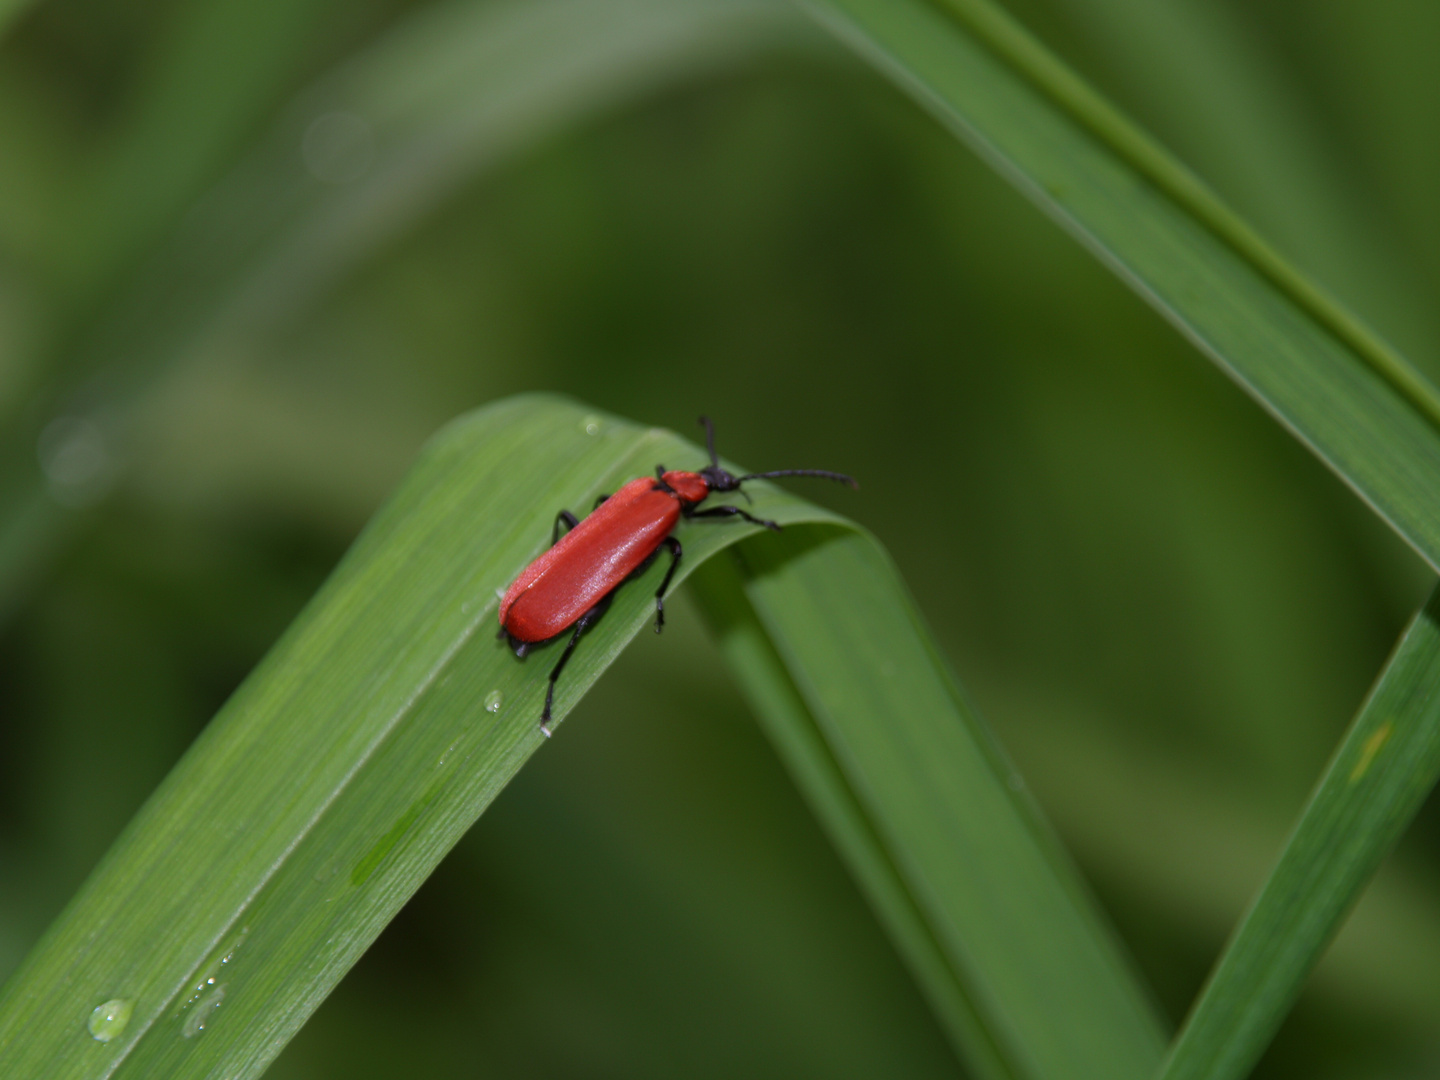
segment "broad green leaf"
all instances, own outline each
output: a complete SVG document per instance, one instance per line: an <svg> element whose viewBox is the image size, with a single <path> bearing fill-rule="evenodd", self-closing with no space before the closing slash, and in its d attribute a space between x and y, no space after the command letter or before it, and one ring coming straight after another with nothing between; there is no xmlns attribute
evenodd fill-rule
<svg viewBox="0 0 1440 1080"><path fill-rule="evenodd" d="M1440 397L1412 367L1274 251L1185 168L1119 114L987 0L807 0L807 8L914 97L1121 276L1326 462L1433 566L1440 566Z"/></svg>
<svg viewBox="0 0 1440 1080"><path fill-rule="evenodd" d="M704 460L692 444L556 400L519 397L481 411L443 430L320 592L137 815L80 892L0 994L0 1075L62 1077L256 1076L530 754L546 742L537 725L554 648L520 662L495 638L497 593L546 545L557 508L585 509L600 494L664 461L678 466ZM577 652L555 697L561 718L631 637L651 622L659 565L640 583L621 592L606 619ZM682 532L687 551L681 574L753 528L695 525ZM784 522L832 518L771 486L755 484L755 509ZM131 1003L127 1023L111 1022L102 1043L86 1030L94 1009L114 1001Z"/></svg>
<svg viewBox="0 0 1440 1080"><path fill-rule="evenodd" d="M697 579L699 597L752 705L974 1070L988 1077L1147 1077L1158 1067L1164 1043L1161 1026L1070 867L1024 792L1023 783L957 687L888 558L869 534L830 527L789 530L773 544L746 544L704 566Z"/></svg>
<svg viewBox="0 0 1440 1080"><path fill-rule="evenodd" d="M1276 866L1225 951L1172 1050L1163 1074L1165 1080L1229 1080L1247 1075L1288 1013L1309 973L1380 864L1416 814L1440 777L1440 595L1438 591L1413 621L1329 765Z"/></svg>
<svg viewBox="0 0 1440 1080"><path fill-rule="evenodd" d="M522 396L479 411L442 431L305 611L155 793L0 995L0 1074L56 1077L256 1076L544 738L536 725L555 648L520 663L494 635L497 594L544 547L558 507L582 508L633 475L704 460L694 444L555 399ZM862 875L962 1046L997 1076L1056 1076L1055 1060L1113 1054L1121 1069L1159 1047L1153 1024L1070 869L1012 786L1014 776L958 695L883 554L833 515L757 481L753 510L792 527L747 547L748 592L793 677L850 789L855 815L825 815L843 850L882 869ZM577 652L556 695L557 721L652 616L659 566L626 590ZM682 525L683 574L757 531L752 526L696 522ZM1042 1040L1035 1027L1046 1009L1069 1017ZM748 685L748 660L730 650Z"/></svg>

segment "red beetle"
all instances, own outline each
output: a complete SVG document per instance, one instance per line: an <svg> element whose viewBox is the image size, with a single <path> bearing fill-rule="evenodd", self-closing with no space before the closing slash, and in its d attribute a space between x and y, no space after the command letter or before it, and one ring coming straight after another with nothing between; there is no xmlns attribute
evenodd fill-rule
<svg viewBox="0 0 1440 1080"><path fill-rule="evenodd" d="M755 518L741 508L728 505L698 511L697 507L712 493L738 491L747 480L785 476L811 476L836 480L858 488L854 478L826 470L783 470L735 477L720 466L715 450L713 425L703 416L711 464L699 472L669 471L658 465L655 478L643 477L630 481L611 496L601 496L591 514L581 522L567 510L559 511L552 532L552 547L523 570L499 604L500 638L507 640L521 660L533 647L550 642L573 627L570 640L551 673L540 728L548 738L555 684L583 634L597 623L608 608L618 587L646 571L664 545L671 552L671 563L656 593L656 633L664 626L663 598L682 556L681 543L670 534L681 518L738 518L779 532L778 523ZM562 521L569 531L560 537Z"/></svg>

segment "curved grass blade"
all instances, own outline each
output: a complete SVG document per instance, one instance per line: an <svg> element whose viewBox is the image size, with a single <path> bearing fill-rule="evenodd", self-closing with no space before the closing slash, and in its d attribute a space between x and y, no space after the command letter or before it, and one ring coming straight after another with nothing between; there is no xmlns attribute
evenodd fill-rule
<svg viewBox="0 0 1440 1080"><path fill-rule="evenodd" d="M1176 1041L1163 1072L1164 1080L1236 1080L1249 1074L1301 991L1302 985L1377 868L1414 817L1440 777L1440 594L1438 590L1412 621L1313 794L1278 863L1228 945Z"/></svg>
<svg viewBox="0 0 1440 1080"><path fill-rule="evenodd" d="M1154 1074L1165 1042L1157 1016L1015 773L959 690L887 557L870 535L850 529L808 527L788 531L773 544L739 544L732 557L713 560L697 575L697 593L754 708L976 1074L989 1077L1134 1079Z"/></svg>
<svg viewBox="0 0 1440 1080"><path fill-rule="evenodd" d="M554 648L521 663L495 638L497 594L545 545L558 507L587 508L598 494L664 463L704 463L704 451L664 431L642 428L556 399L527 396L502 402L455 423L437 436L316 597L158 789L0 994L0 1075L63 1078L256 1077L525 760L545 742L537 724ZM610 613L578 649L555 698L561 719L630 638L653 620L653 591L665 567L656 565L644 580L620 591ZM681 576L754 526L686 526ZM834 520L772 485L755 485L755 510L783 522ZM103 1028L104 1042L86 1030L92 1011L112 1001L130 1002L129 1021Z"/></svg>
<svg viewBox="0 0 1440 1080"><path fill-rule="evenodd" d="M745 582L737 561L718 557L697 570L692 590L752 709L868 899L929 1000L934 1012L977 1077L1006 1078L1014 1075L1002 1051L990 1036L973 1000L911 894L868 813L857 798L743 591Z"/></svg>
<svg viewBox="0 0 1440 1080"><path fill-rule="evenodd" d="M810 10L912 95L1114 270L1315 452L1435 568L1440 565L1440 395L1394 351L1284 260L1180 164L1130 124L1002 12L985 0L806 0Z"/></svg>

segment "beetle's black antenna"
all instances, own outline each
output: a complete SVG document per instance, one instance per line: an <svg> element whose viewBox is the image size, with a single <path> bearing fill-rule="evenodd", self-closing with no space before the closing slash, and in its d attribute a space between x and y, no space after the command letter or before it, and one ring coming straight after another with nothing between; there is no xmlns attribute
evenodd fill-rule
<svg viewBox="0 0 1440 1080"><path fill-rule="evenodd" d="M715 436L713 424L707 416L701 416L698 421L706 428L706 443L712 467L719 469L718 457L715 448Z"/></svg>
<svg viewBox="0 0 1440 1080"><path fill-rule="evenodd" d="M848 475L826 470L800 469L787 469L746 475L738 478L739 483L753 479L770 478L789 476L800 476L824 478L843 483L858 490L858 482Z"/></svg>

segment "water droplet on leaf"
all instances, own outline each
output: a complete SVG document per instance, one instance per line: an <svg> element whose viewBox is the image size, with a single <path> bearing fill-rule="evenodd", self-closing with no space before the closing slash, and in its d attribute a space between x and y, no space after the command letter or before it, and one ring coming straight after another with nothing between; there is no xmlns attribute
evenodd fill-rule
<svg viewBox="0 0 1440 1080"><path fill-rule="evenodd" d="M108 1001L93 1010L87 1022L87 1027L92 1037L99 1042L108 1042L122 1034L130 1019L133 1009L133 1000L117 998Z"/></svg>

